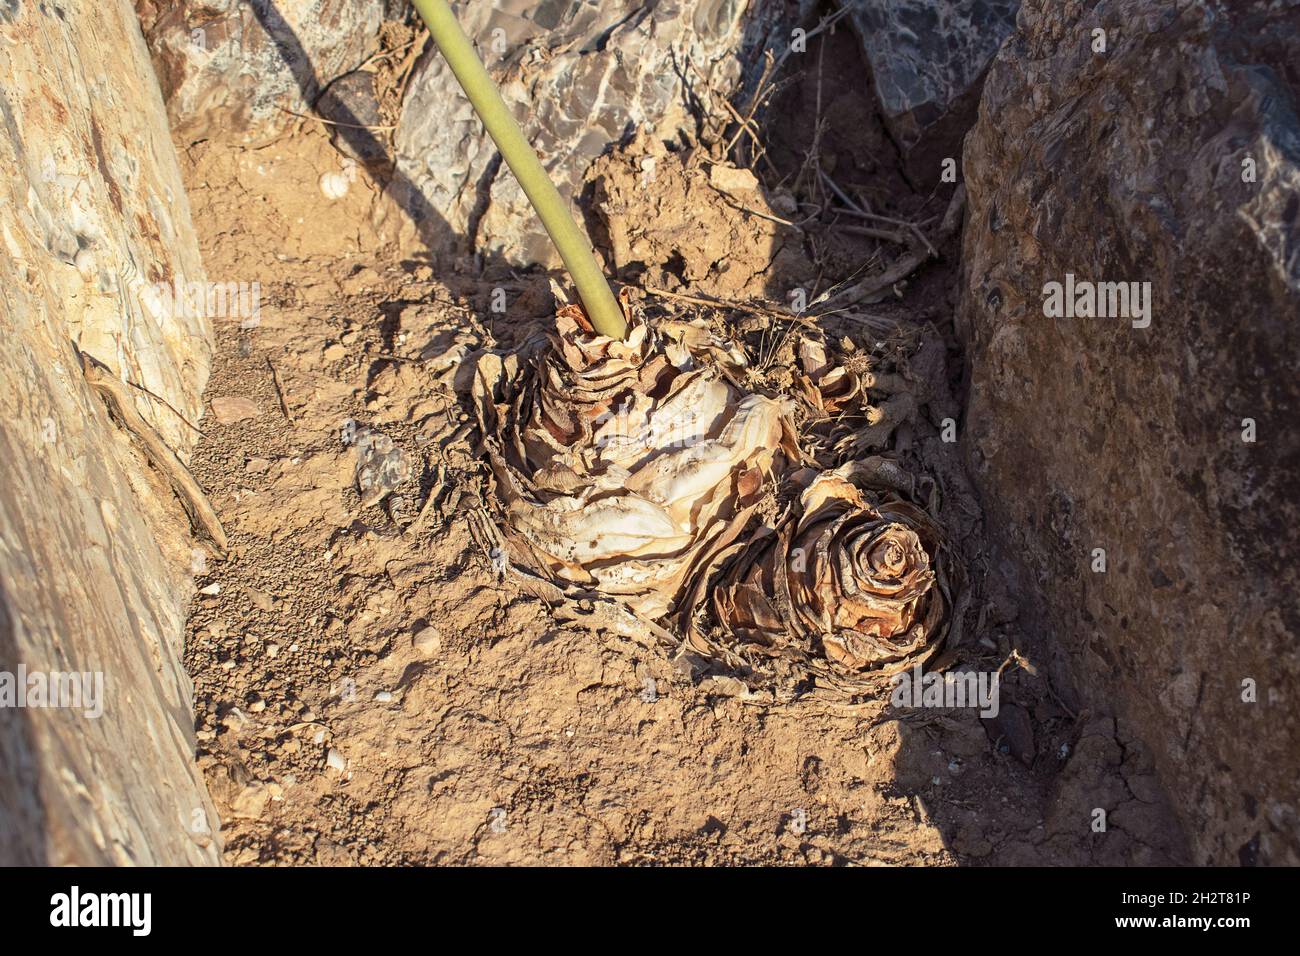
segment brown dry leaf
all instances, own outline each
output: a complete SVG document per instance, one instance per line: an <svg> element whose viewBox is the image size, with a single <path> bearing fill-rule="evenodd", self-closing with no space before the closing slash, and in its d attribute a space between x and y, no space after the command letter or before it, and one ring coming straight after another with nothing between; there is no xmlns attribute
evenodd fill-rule
<svg viewBox="0 0 1300 956"><path fill-rule="evenodd" d="M831 414L854 410L863 405L866 399L866 385L860 376L842 366L831 363L825 344L817 337L804 333L799 340L797 351L799 372L796 376L795 383L801 395L816 412Z"/></svg>

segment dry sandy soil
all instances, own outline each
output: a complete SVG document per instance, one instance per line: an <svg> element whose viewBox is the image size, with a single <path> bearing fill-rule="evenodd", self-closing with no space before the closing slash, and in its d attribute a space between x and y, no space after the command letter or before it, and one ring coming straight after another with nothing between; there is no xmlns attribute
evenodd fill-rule
<svg viewBox="0 0 1300 956"><path fill-rule="evenodd" d="M1031 668L1048 641L1017 629L1014 596L982 546L980 505L970 494L954 447L935 438L943 417L960 416L961 359L945 336L956 290L956 243L869 311L827 320L860 349L888 354L917 385L918 415L892 438L894 450L933 474L972 581L954 661L990 670L1021 654L1005 671L1000 716L984 721L970 709L895 711L884 698L841 705L811 695L783 705L750 700L715 675L686 667L635 625L549 606L495 571L484 545L492 518L467 412L451 387L455 369L439 359L451 345L511 344L549 317L548 280L473 258L437 266L387 245L375 179L362 169L348 173L322 130L306 123L281 141L254 151L206 141L181 153L210 280L261 282L260 322L218 319L217 355L193 470L224 523L233 544L225 560L208 557L188 626L187 664L196 686L198 758L221 815L226 859L233 864L918 864L1151 863L1181 860L1185 852L1143 748L1109 718L1085 713ZM801 128L774 133L770 156L755 164L764 188L746 193L701 149L684 155L641 141L597 164L590 210L598 241L623 277L677 296L653 296L658 309L709 312L744 329L754 313L690 303L683 295L781 303L794 285L818 292L857 269L878 270L900 253L891 243L816 221L797 229L780 224L827 203L819 176L799 175ZM879 157L888 144L868 127L857 142L824 142L823 169L876 209L936 228L949 196L915 196ZM387 502L364 506L355 482L356 452L339 438L349 418L386 434L410 469ZM320 176L344 171L348 193L333 201L321 194ZM1106 833L1091 830L1095 807L1109 811ZM491 311L495 288L506 290L506 312Z"/></svg>

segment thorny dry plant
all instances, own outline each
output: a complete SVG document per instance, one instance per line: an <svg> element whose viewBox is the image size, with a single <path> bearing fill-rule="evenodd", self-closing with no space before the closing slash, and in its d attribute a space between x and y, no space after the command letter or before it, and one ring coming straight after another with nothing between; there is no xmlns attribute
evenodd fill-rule
<svg viewBox="0 0 1300 956"><path fill-rule="evenodd" d="M878 693L891 675L941 651L962 574L937 524L934 484L916 476L887 452L894 430L917 411L902 339L892 338L862 348L849 337L831 343L813 324L756 313L728 322L725 310L696 305L686 318L625 288L620 298L632 330L623 342L597 334L556 286L555 328L512 350L488 348L458 352L458 390L474 409L486 475L474 533L495 568L572 619L604 609L600 624L634 619L643 632L689 667L727 674L750 701L788 700L812 692L843 700Z"/></svg>

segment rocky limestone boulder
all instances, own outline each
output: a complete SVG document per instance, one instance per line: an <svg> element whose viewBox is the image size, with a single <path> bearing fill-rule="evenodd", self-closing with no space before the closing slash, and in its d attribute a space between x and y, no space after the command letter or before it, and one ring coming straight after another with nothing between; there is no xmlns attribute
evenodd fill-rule
<svg viewBox="0 0 1300 956"><path fill-rule="evenodd" d="M987 76L977 125L966 141L963 166L970 202L964 241L966 285L958 323L968 340L971 380L964 448L996 537L1025 570L1023 619L1056 648L1092 707L1121 714L1145 734L1201 863L1300 863L1300 647L1300 574L1300 497L1297 493L1300 329L1300 4L1246 0L1230 5L1148 0L1028 0Z"/></svg>
<svg viewBox="0 0 1300 956"><path fill-rule="evenodd" d="M608 147L637 128L672 136L679 125L694 129L687 105L688 92L705 96L726 93L738 79L740 70L734 51L739 47L748 0L657 0L611 0L597 4L576 0L537 4L534 0L505 0L497 4L454 2L453 8L563 195L571 201L580 195L587 166ZM408 216L415 218L424 243L438 253L468 251L470 241L477 249L515 263L559 264L546 235L440 54L431 47L417 66L406 95L396 138L398 175L389 190L406 214L399 225L409 233Z"/></svg>
<svg viewBox="0 0 1300 956"><path fill-rule="evenodd" d="M959 157L962 141L974 118L984 73L1003 40L1012 32L1020 0L840 0L850 23L858 35L874 89L876 104L913 181L930 189L940 180L942 159Z"/></svg>
<svg viewBox="0 0 1300 956"><path fill-rule="evenodd" d="M385 7L384 0L134 0L146 36L174 132L182 141L191 142L221 133L241 133L252 142L270 139L295 119L293 113L309 113L323 89L335 79L355 69L376 50Z"/></svg>
<svg viewBox="0 0 1300 956"><path fill-rule="evenodd" d="M6 85L0 103L0 428L0 864L197 864L218 862L217 820L193 759L191 685L180 664L184 614L191 570L198 563L178 501L140 455L140 442L112 420L82 373L80 352L103 364L150 431L183 458L193 443L210 356L211 326L202 309L173 309L167 295L205 279L160 94L132 8L126 0L56 5L10 0L0 3L0 67Z"/></svg>

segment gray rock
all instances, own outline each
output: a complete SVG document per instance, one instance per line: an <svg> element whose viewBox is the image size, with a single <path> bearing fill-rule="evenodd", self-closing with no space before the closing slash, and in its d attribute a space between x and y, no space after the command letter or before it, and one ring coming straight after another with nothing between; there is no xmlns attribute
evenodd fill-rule
<svg viewBox="0 0 1300 956"><path fill-rule="evenodd" d="M939 178L942 157L959 157L962 139L973 121L983 74L999 47L1013 29L1020 0L842 0L840 5L849 9L847 17L860 38L864 57L872 76L877 105L914 181L931 187Z"/></svg>
<svg viewBox="0 0 1300 956"><path fill-rule="evenodd" d="M1001 547L1023 560L1031 588L1018 595L1025 629L1047 634L1092 706L1115 711L1143 733L1186 826L1197 863L1235 864L1257 833L1259 862L1300 863L1300 786L1294 773L1300 748L1299 634L1300 503L1294 490L1300 443L1294 417L1300 405L1300 124L1296 120L1300 3L1247 2L1230 5L1111 0L1088 5L1031 0L1020 12L1020 28L1000 51L985 82L979 122L967 140L963 162L970 203L964 239L965 287L959 317L972 368L964 451ZM1151 319L1050 318L1044 314L1046 283L1066 283L1068 274L1083 282L1150 282ZM1097 29L1106 31L1106 53L1092 50ZM1094 571L1098 548L1105 549L1106 571ZM1267 804L1282 808L1274 819L1258 810ZM1242 698L1253 680L1256 703Z"/></svg>
<svg viewBox="0 0 1300 956"><path fill-rule="evenodd" d="M580 0L506 0L498 4L455 2L455 11L565 198L577 198L588 166L605 149L638 126L672 135L678 124L694 128L686 104L685 85L706 98L728 91L740 75L733 51L739 46L747 0L660 0L654 3L620 0L594 4ZM481 250L517 263L556 263L550 243L512 175L500 165L495 148L439 53L432 48L417 65L404 103L396 138L398 174L389 190L399 206L426 221L415 224L420 240L437 252L465 252L471 240Z"/></svg>
<svg viewBox="0 0 1300 956"><path fill-rule="evenodd" d="M374 165L384 163L388 158L388 152L382 140L374 135L347 135L344 131L360 126L378 127L383 122L375 89L373 73L359 70L344 75L330 84L316 102L316 111L320 116L339 125L330 126L331 139L337 149L361 162Z"/></svg>
<svg viewBox="0 0 1300 956"><path fill-rule="evenodd" d="M326 85L359 66L375 50L384 8L384 0L134 0L162 90L174 133L185 141L195 141L222 132L244 133L252 142L269 139L295 119L291 112L308 113Z"/></svg>

